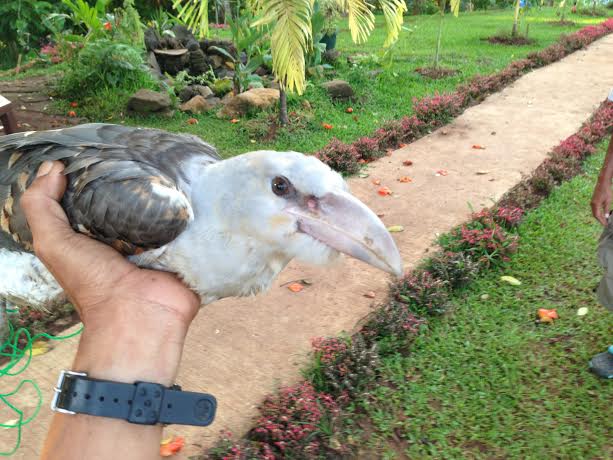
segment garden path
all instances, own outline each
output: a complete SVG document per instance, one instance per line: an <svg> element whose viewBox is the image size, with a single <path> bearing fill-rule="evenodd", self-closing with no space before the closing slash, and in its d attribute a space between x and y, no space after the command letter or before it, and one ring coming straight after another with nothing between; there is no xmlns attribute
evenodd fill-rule
<svg viewBox="0 0 613 460"><path fill-rule="evenodd" d="M452 123L368 166L369 178L349 180L353 192L383 218L386 225L403 225L406 231L394 235L408 268L412 267L431 247L437 235L466 220L473 209L489 206L544 160L550 149L579 128L613 87L613 38L612 34L556 63L529 73L502 91L489 97L481 104L468 109ZM170 426L166 431L186 436L186 448L177 458L187 459L213 443L221 429L227 428L238 434L249 428L259 402L279 384L289 384L300 379L300 369L307 359L312 337L333 335L352 330L372 309L372 304L385 300L389 279L383 274L352 259L332 268L312 268L293 263L284 271L268 294L254 298L224 300L208 306L201 312L190 330L178 383L188 390L210 392L218 398L219 408L215 424L207 429ZM77 341L73 339L59 344L49 353L35 358L24 376L36 379L42 388L46 403L37 420L25 429L22 447L15 459L37 459L51 415L47 407L59 368L70 368ZM308 279L313 284L294 294L281 285L298 279ZM378 195L371 179L379 179L395 193L384 198ZM16 401L20 407L32 406L35 399L22 396ZM413 183L398 183L397 178L406 175L413 177ZM6 445L9 429L0 434L0 445ZM0 408L0 420L14 418ZM374 300L363 296L368 290L377 294ZM413 160L413 166L403 167L402 160ZM483 145L485 150L472 149L473 144ZM3 378L2 386L9 386L8 378ZM435 175L444 168L448 175Z"/></svg>
<svg viewBox="0 0 613 460"><path fill-rule="evenodd" d="M52 102L52 98L49 94L51 79L47 76L39 76L20 80L16 80L0 81L0 93L5 97L14 103L15 113L17 119L19 131L40 130L53 129L78 124L80 121L76 118L70 118L49 113L48 109ZM1 124L0 126L0 134L3 134Z"/></svg>

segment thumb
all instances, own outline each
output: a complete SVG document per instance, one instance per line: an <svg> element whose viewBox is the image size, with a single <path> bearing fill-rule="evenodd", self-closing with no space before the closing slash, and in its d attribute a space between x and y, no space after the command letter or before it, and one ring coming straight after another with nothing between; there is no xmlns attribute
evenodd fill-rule
<svg viewBox="0 0 613 460"><path fill-rule="evenodd" d="M67 218L59 203L66 187L66 178L63 173L64 165L59 161L51 162L46 160L40 167L36 178L20 199L20 203L25 215L36 246L43 239L64 231L71 231Z"/></svg>

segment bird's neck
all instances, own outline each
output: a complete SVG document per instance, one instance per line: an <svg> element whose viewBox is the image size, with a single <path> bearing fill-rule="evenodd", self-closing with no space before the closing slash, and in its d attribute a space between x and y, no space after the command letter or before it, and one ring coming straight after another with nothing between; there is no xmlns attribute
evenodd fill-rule
<svg viewBox="0 0 613 460"><path fill-rule="evenodd" d="M184 281L201 296L203 303L208 303L225 297L252 295L267 289L273 280L289 261L288 257L276 248L256 240L248 229L239 230L240 221L230 221L230 216L240 215L240 206L245 205L237 201L236 196L226 182L228 176L222 173L222 167L227 166L222 162L192 173L191 187L192 193L191 200L194 213L194 221L190 223L186 229L167 249L164 256L164 264L171 270L182 274Z"/></svg>

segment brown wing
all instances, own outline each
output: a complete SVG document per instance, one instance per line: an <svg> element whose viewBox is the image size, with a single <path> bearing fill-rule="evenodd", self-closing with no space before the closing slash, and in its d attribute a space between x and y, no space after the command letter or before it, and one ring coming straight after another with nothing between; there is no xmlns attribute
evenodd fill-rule
<svg viewBox="0 0 613 460"><path fill-rule="evenodd" d="M188 160L197 156L205 162L216 162L219 158L214 148L195 137L170 133L158 130L133 128L106 124L89 124L61 130L18 134L0 137L0 227L5 236L0 238L0 247L8 246L7 235L24 250L32 251L32 238L18 200L34 178L39 165L46 160L59 160L65 162L68 185L62 204L74 229L107 243L126 254L133 254L165 245L176 238L185 228L193 216L189 199L179 187L188 180L182 173L182 167Z"/></svg>

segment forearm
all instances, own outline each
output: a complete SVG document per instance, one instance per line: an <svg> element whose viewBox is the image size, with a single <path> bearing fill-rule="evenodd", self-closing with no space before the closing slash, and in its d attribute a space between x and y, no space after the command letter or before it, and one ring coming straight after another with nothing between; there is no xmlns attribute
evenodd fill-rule
<svg viewBox="0 0 613 460"><path fill-rule="evenodd" d="M174 383L183 345L183 332L169 330L163 327L164 319L159 314L151 318L142 318L140 330L84 331L72 369L76 371L88 373L90 377L119 382L132 383L138 381L147 381L169 386ZM42 459L82 460L110 459L119 455L122 460L151 460L159 457L159 448L162 431L161 427L133 424L122 420L79 414L75 415L55 414L43 450ZM127 315L135 310L125 305ZM132 320L127 324L135 324ZM152 333L143 331L156 331Z"/></svg>
<svg viewBox="0 0 613 460"><path fill-rule="evenodd" d="M613 178L613 135L610 141L608 147L607 153L602 167L599 176L599 183L610 185Z"/></svg>

